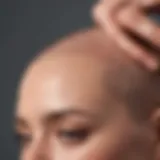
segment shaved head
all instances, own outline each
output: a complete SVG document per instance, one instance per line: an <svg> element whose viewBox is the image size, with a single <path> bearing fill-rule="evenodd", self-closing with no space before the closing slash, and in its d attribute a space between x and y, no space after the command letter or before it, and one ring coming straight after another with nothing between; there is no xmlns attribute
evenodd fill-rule
<svg viewBox="0 0 160 160"><path fill-rule="evenodd" d="M46 70L50 70L53 74L59 74L61 73L66 76L69 71L73 70L72 77L76 77L80 80L84 76L89 75L93 71L92 75L96 80L101 72L104 81L101 82L106 90L106 94L109 94L112 99L117 101L117 103L122 102L127 106L128 106L132 114L135 113L136 117L141 118L148 117L154 107L159 107L160 103L160 76L156 73L151 73L143 68L142 66L136 63L133 59L129 57L127 53L117 46L112 40L108 38L104 35L103 31L93 28L95 29L88 29L72 35L51 46L47 49L40 53L29 66L25 75L31 72L31 70L36 70L34 74L39 71L42 72Z"/></svg>
<svg viewBox="0 0 160 160"><path fill-rule="evenodd" d="M160 113L159 109L160 95L160 78L158 74L149 72L131 58L108 37L99 29L90 29L71 35L40 53L30 64L24 73L18 93L16 113L16 132L21 137L20 141L21 147L21 160L35 160L39 159L54 160L120 160L159 160L160 147L159 133L159 126Z"/></svg>

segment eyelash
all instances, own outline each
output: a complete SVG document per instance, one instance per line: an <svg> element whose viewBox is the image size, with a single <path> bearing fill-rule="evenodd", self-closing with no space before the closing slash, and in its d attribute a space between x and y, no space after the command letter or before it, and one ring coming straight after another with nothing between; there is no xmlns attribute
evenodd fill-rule
<svg viewBox="0 0 160 160"><path fill-rule="evenodd" d="M59 131L58 134L58 138L64 143L69 144L73 144L83 142L88 137L89 133L90 132L85 129L80 129L74 130L76 129L69 129L71 130L67 129L63 129Z"/></svg>
<svg viewBox="0 0 160 160"><path fill-rule="evenodd" d="M64 144L71 145L81 143L85 141L89 134L89 130L85 128L81 129L59 129L59 131L57 131L57 137L60 141L61 142ZM16 137L16 139L18 143L19 147L23 148L27 146L31 143L32 139L32 136L28 134L17 134Z"/></svg>
<svg viewBox="0 0 160 160"><path fill-rule="evenodd" d="M23 134L17 134L16 137L16 139L20 147L23 147L29 144L32 140L32 139L31 135Z"/></svg>

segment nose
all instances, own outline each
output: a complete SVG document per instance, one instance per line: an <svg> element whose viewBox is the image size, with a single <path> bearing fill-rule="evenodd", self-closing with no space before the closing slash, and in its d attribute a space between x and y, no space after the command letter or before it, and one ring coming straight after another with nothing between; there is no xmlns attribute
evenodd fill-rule
<svg viewBox="0 0 160 160"><path fill-rule="evenodd" d="M51 141L52 141L48 136L44 136L42 140L41 138L39 141L33 143L32 147L28 150L30 150L29 153L27 160L53 160L53 150L52 146L53 146Z"/></svg>

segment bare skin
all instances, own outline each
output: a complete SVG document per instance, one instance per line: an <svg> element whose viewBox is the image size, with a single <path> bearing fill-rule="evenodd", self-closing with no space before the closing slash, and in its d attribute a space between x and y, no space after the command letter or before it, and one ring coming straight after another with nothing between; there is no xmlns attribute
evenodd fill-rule
<svg viewBox="0 0 160 160"><path fill-rule="evenodd" d="M152 7L152 12L156 13L156 14L160 15L160 0L99 0L97 4L94 7L92 11L92 15L95 22L104 29L105 32L113 39L125 50L126 50L129 55L138 62L143 64L145 67L151 71L156 71L159 67L159 61L157 61L157 57L159 57L160 58L159 52L151 51L150 51L145 47L139 44L130 37L126 32L126 30L138 35L139 37L143 38L147 41L155 46L160 48L160 28L158 24L157 24L149 18L145 12L145 11L151 9Z"/></svg>
<svg viewBox="0 0 160 160"><path fill-rule="evenodd" d="M18 92L16 114L16 132L20 135L21 151L20 159L25 160L39 160L43 159L48 160L159 160L160 147L159 134L160 111L158 106L153 106L146 118L136 118L129 108L126 97L136 86L138 90L147 87L145 91L151 91L148 86L150 79L154 79L150 73L142 67L138 65L109 39L107 39L104 33L95 29L91 29L86 32L79 33L64 40L46 50L30 64L23 76ZM143 108L142 116L148 111ZM152 96L155 97L157 92L153 91Z"/></svg>

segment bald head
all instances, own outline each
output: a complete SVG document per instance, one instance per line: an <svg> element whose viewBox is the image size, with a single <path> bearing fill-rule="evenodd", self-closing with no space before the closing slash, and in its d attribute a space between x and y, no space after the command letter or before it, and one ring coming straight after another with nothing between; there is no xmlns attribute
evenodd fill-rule
<svg viewBox="0 0 160 160"><path fill-rule="evenodd" d="M160 151L159 146L160 111L159 107L160 95L160 77L156 74L151 74L139 65L133 60L101 31L97 29L88 29L90 30L80 32L65 39L46 50L36 57L28 67L24 75L18 94L16 113L16 132L21 137L20 141L22 145L21 150L21 160L36 160L40 159L53 160L107 160L126 160L130 159L139 160L158 160Z"/></svg>
<svg viewBox="0 0 160 160"><path fill-rule="evenodd" d="M64 89L69 92L66 97L70 96L70 88L74 88L74 92L80 92L84 95L83 99L91 97L95 99L99 95L106 94L108 101L113 101L116 103L121 103L129 107L131 112L135 112L137 117L142 117L148 115L154 107L158 107L160 96L160 79L158 75L149 73L143 67L139 65L133 60L120 48L110 39L100 30L96 29L90 29L71 36L63 40L44 51L37 57L33 61L28 68L23 79L21 94L23 95L24 90L26 90L24 86L28 87L28 83L33 83L29 86L33 89L37 82L37 80L40 81L48 77L51 77L46 81L53 81L56 86ZM52 94L52 96L57 96L58 92L57 95ZM102 102L106 100L103 98ZM30 90L28 89L28 93ZM61 92L58 94L62 94Z"/></svg>

